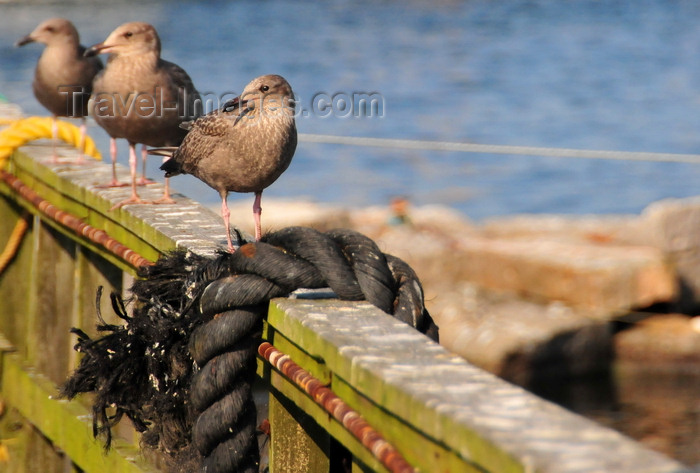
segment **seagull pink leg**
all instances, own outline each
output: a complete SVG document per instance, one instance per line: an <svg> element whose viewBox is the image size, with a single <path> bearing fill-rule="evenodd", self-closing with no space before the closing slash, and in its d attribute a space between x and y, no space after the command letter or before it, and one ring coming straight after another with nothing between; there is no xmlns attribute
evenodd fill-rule
<svg viewBox="0 0 700 473"><path fill-rule="evenodd" d="M110 184L112 186L116 186L120 184L118 180L117 181L116 167L117 147L115 138L110 138L110 155L112 167L112 180Z"/></svg>
<svg viewBox="0 0 700 473"><path fill-rule="evenodd" d="M147 204L152 202L142 200L139 196L136 189L136 178L137 158L136 153L135 144L129 143L129 161L131 177L131 194L130 198L123 201L113 206L111 210L122 207L122 206L132 204Z"/></svg>
<svg viewBox="0 0 700 473"><path fill-rule="evenodd" d="M57 118L54 114L52 117L52 128L51 126L52 132L52 163L58 163L57 149L58 129Z"/></svg>
<svg viewBox="0 0 700 473"><path fill-rule="evenodd" d="M148 154L147 149L147 145L143 144L141 149L142 167L142 173L141 177L137 181L137 185L146 185L154 182L146 178L147 164L147 158Z"/></svg>
<svg viewBox="0 0 700 473"><path fill-rule="evenodd" d="M76 162L78 164L84 164L84 155L86 136L86 120L83 116L81 119L80 131L79 154L78 158Z"/></svg>
<svg viewBox="0 0 700 473"><path fill-rule="evenodd" d="M174 199L172 199L170 195L169 178L165 177L164 190L163 196L155 201L154 203L159 204L174 204L176 203ZM170 157L164 157L162 163L166 162Z"/></svg>
<svg viewBox="0 0 700 473"><path fill-rule="evenodd" d="M129 185L126 183L119 182L117 178L116 167L117 149L116 138L110 138L110 156L112 167L112 178L110 182L105 184L99 185L95 187L101 188L122 187Z"/></svg>
<svg viewBox="0 0 700 473"><path fill-rule="evenodd" d="M156 204L174 204L176 203L174 199L170 196L169 179L170 178L165 178L164 189L164 191L163 196L153 202Z"/></svg>
<svg viewBox="0 0 700 473"><path fill-rule="evenodd" d="M260 191L255 193L255 198L253 206L253 211L255 226L255 241L260 241L261 237L261 214L262 210L261 203L261 199L262 191Z"/></svg>
<svg viewBox="0 0 700 473"><path fill-rule="evenodd" d="M136 154L135 145L130 143L129 146L129 161L131 180L131 187L132 193L130 199L137 200L139 199L136 189L136 177L137 159Z"/></svg>
<svg viewBox="0 0 700 473"><path fill-rule="evenodd" d="M222 200L221 213L224 224L226 231L228 250L231 254L235 252L232 241L230 227L230 212L227 205L227 193L222 193Z"/></svg>

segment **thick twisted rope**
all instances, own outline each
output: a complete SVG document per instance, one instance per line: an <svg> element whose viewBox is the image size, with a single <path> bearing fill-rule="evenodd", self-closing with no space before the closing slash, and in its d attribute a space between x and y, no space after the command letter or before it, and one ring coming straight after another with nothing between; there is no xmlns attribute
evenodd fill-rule
<svg viewBox="0 0 700 473"><path fill-rule="evenodd" d="M209 473L235 471L257 471L258 453L255 438L255 415L250 388L255 368L255 354L263 315L271 298L285 296L296 289L329 287L342 299L355 300L365 299L437 340L437 328L423 306L423 293L419 282L410 268L398 259L382 253L370 239L350 230L338 230L325 233L302 227L290 227L268 235L261 242L245 244L234 254L225 253L212 260L179 252L162 258L153 266L142 268L142 279L131 288L135 299L133 315L129 316L117 296L113 296L115 310L126 322L125 326L102 324L99 329L109 334L94 340L78 329L78 349L86 354L77 370L64 386L63 394L69 397L88 391L96 393L94 407L96 432L107 432L121 416L126 415L144 432L144 443L168 453L176 466L185 465L181 457L189 458ZM111 405L116 409L113 418L106 415Z"/></svg>
<svg viewBox="0 0 700 473"><path fill-rule="evenodd" d="M197 450L203 457L201 469L208 472L237 472L254 473L258 471L259 455L255 432L257 415L251 389L256 367L255 353L259 338L259 329L266 307L261 305L226 311L194 331L190 343L190 352L201 369L194 375L190 389L190 399L197 415L192 430L192 441Z"/></svg>
<svg viewBox="0 0 700 473"><path fill-rule="evenodd" d="M229 259L230 267L243 269L247 274L236 274L219 279L208 285L201 297L200 307L203 313L216 313L226 310L220 317L199 328L192 336L191 352L195 357L202 351L218 354L225 346L230 349L216 356L204 356L196 362L203 368L193 381L193 404L200 412L193 433L193 440L202 454L208 471L257 471L257 446L253 436L233 434L227 430L235 424L234 432L249 432L253 430L255 419L250 387L256 363L250 352L250 334L259 328L258 311L229 310L235 307L246 306L286 294L299 287L321 287L328 285L341 299L352 300L366 299L381 309L413 325L429 328L431 323L426 322L421 288L412 270L399 259L383 254L372 240L356 232L345 230L335 230L322 234L310 228L291 227L266 236L263 243L245 245ZM196 393L205 388L208 392L207 400L221 399L210 403ZM218 429L211 426L219 424L221 419L229 419ZM260 293L264 300L258 300Z"/></svg>

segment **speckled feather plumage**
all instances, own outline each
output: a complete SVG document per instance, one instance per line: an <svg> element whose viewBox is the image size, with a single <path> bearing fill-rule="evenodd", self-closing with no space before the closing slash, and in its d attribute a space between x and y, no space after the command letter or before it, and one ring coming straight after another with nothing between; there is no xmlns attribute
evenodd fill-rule
<svg viewBox="0 0 700 473"><path fill-rule="evenodd" d="M187 136L180 147L174 151L172 158L162 166L168 176L184 173L192 174L222 194L229 192L258 192L272 184L289 166L297 144L297 135L292 107L266 106L263 111L241 107L223 107L193 122ZM285 99L292 99L291 87ZM245 89L250 90L250 84Z"/></svg>

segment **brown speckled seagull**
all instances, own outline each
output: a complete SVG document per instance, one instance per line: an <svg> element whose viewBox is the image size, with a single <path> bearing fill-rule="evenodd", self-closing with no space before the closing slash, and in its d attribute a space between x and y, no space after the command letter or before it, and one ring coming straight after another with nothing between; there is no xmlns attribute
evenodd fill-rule
<svg viewBox="0 0 700 473"><path fill-rule="evenodd" d="M62 18L51 18L41 23L28 35L17 41L16 46L21 46L34 42L43 43L45 47L36 65L34 80L32 85L35 97L53 116L53 124L52 131L53 137L52 160L57 162L56 145L57 126L56 121L57 117L81 118L81 138L79 147L80 151L78 162L82 162L86 129L85 118L88 113L88 102L92 88L93 77L104 67L98 58L86 58L82 55L86 49L80 44L78 31L70 21Z"/></svg>
<svg viewBox="0 0 700 473"><path fill-rule="evenodd" d="M160 168L166 172L166 177L183 173L192 174L220 193L222 201L221 211L226 231L229 251L234 252L231 235L227 197L229 192L256 193L253 207L256 242L261 236L261 197L263 190L273 183L289 166L297 146L293 93L290 84L280 75L265 75L251 81L240 96L226 103L222 108L192 122L189 126L189 132L179 148L164 148L148 151L158 155L171 156Z"/></svg>
<svg viewBox="0 0 700 473"><path fill-rule="evenodd" d="M95 79L93 86L93 115L96 121L111 137L110 149L113 166L113 177L111 185L118 185L114 168L116 157L116 138L125 138L129 144L129 158L132 192L131 197L115 206L119 207L126 204L143 203L136 190L136 144L140 143L144 145L142 152L145 161L145 146L178 146L188 132L179 126L182 122L191 120L201 114L201 99L188 74L179 65L160 59L161 45L158 34L152 25L142 22L131 22L119 26L101 43L92 46L85 52L88 56L110 52L106 67ZM165 196L157 202L171 202L166 182Z"/></svg>

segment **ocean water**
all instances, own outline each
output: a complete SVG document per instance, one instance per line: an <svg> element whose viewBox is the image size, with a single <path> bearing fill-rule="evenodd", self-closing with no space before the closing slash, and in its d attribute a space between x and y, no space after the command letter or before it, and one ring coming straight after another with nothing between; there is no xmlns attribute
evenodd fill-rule
<svg viewBox="0 0 700 473"><path fill-rule="evenodd" d="M163 57L182 66L212 102L240 91L249 80L264 73L279 73L290 81L304 110L296 120L300 133L482 143L486 144L700 154L700 27L700 4L690 0L588 1L522 0L319 2L283 0L223 2L156 1L140 2L127 0L86 2L21 2L0 4L0 93L32 114L46 113L32 96L30 82L41 45L13 48L13 43L46 17L63 16L75 22L86 46L103 40L116 25L138 19L154 24L162 37ZM533 157L344 146L301 142L290 169L264 193L267 197L304 198L349 206L384 204L394 195L408 196L415 204L446 204L475 219L519 213L637 213L654 200L699 194L700 165ZM193 178L177 177L172 182L175 189L205 203L218 202L217 193ZM341 107L354 97L374 97L380 105L370 113ZM107 155L108 137L94 125L89 131ZM149 160L149 177L160 178L157 158ZM337 98L333 110L318 106L333 97ZM126 143L120 143L120 161L126 163Z"/></svg>

